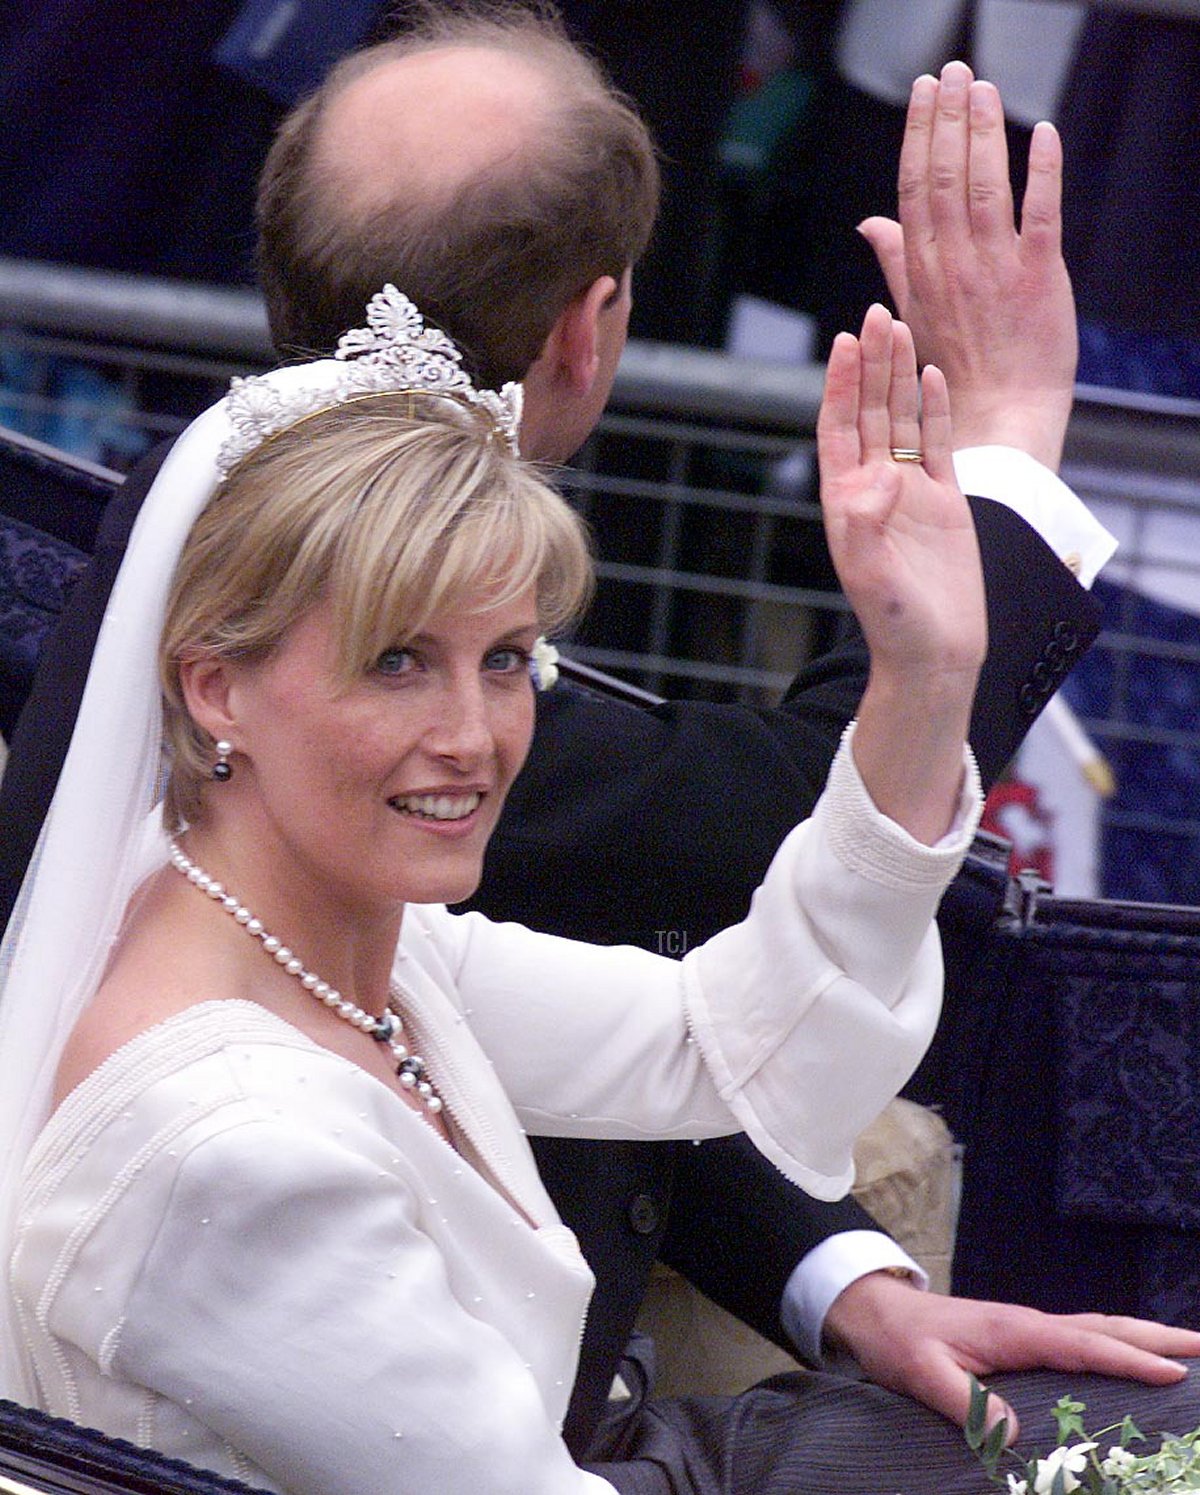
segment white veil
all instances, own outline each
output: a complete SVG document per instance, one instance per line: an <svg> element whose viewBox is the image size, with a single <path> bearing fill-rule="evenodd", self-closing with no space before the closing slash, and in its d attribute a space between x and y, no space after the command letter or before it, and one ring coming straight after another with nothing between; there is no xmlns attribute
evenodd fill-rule
<svg viewBox="0 0 1200 1495"><path fill-rule="evenodd" d="M0 1256L4 1286L0 1316L0 1396L27 1402L34 1397L7 1284L21 1176L28 1152L49 1114L54 1079L63 1046L99 982L131 894L152 869L166 860L166 839L157 807L162 787L161 714L156 656L171 579L186 536L230 466L272 434L318 410L369 395L395 391L436 395L480 410L496 436L516 454L522 403L521 386L510 384L499 391L477 390L461 365L461 352L441 330L427 326L408 298L388 284L368 302L365 326L343 335L336 356L235 382L229 394L188 426L165 460L139 513L102 622L72 738L42 833L0 948Z"/></svg>
<svg viewBox="0 0 1200 1495"><path fill-rule="evenodd" d="M220 453L233 434L226 397L190 425L169 453L139 513L101 625L74 732L46 821L0 949L0 1257L4 1273L4 1314L0 1321L0 1396L27 1403L33 1396L8 1289L16 1203L24 1161L48 1114L55 1073L63 1045L98 983L131 893L152 868L166 859L166 843L156 805L161 789L161 712L157 670L157 650L170 580L186 536L217 486ZM331 389L346 374L346 366L329 359L264 375L267 390Z"/></svg>

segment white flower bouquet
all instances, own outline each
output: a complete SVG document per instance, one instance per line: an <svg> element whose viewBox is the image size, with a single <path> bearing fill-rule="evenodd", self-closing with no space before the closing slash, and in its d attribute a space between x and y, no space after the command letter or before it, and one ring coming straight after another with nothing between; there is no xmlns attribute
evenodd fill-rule
<svg viewBox="0 0 1200 1495"><path fill-rule="evenodd" d="M1122 1422L1089 1434L1083 1425L1084 1404L1065 1395L1054 1408L1058 1445L1049 1454L1027 1460L1004 1446L1008 1419L1002 1419L989 1431L986 1426L987 1391L973 1379L970 1408L964 1432L968 1443L980 1460L990 1479L1011 1495L1113 1495L1174 1495L1178 1492L1200 1492L1200 1428L1180 1437L1165 1435L1158 1450L1138 1455L1130 1445L1148 1440L1128 1416ZM1001 1473L1000 1465L1003 1458L1014 1460L1018 1468Z"/></svg>

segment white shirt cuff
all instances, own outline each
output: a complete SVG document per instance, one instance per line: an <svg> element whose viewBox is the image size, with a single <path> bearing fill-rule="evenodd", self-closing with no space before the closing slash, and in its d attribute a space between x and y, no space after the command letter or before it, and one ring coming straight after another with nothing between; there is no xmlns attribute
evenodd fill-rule
<svg viewBox="0 0 1200 1495"><path fill-rule="evenodd" d="M965 448L954 453L955 473L962 491L1003 503L1027 522L1086 587L1090 587L1099 571L1117 548L1117 541L1090 512L1074 492L1055 473L1024 451L999 444Z"/></svg>
<svg viewBox="0 0 1200 1495"><path fill-rule="evenodd" d="M876 1270L893 1267L908 1269L914 1284L923 1290L928 1287L928 1275L890 1237L878 1231L861 1229L842 1232L829 1237L805 1255L790 1276L784 1290L780 1309L783 1327L804 1361L816 1367L823 1362L822 1338L825 1316L837 1296L855 1280Z"/></svg>

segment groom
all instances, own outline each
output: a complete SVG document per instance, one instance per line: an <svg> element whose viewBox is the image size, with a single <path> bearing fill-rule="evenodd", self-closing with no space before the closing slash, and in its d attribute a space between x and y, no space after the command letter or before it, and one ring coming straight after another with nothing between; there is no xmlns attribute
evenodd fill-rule
<svg viewBox="0 0 1200 1495"><path fill-rule="evenodd" d="M562 461L584 440L603 407L625 339L633 266L649 234L658 187L653 155L641 125L552 26L527 18L509 24L430 14L414 36L352 58L286 122L264 172L260 197L262 277L280 351L328 349L384 281L393 280L459 340L486 382L525 377L525 454ZM1050 544L1002 502L975 502L988 582L992 649L971 735L986 778L994 777L1096 626L1090 600L1055 552L1094 575L1096 536L1053 477L1070 404L1074 361L1073 307L1057 244L1057 146L1043 133L1020 239L1013 232L998 102L959 66L917 87L904 163L904 229L876 219L869 231L922 347L949 375L958 435L977 449L964 455L964 484L1034 506ZM1106 1323L1084 1324L921 1294L887 1269L914 1270L853 1203L815 1205L735 1140L703 1146L539 1141L539 1163L563 1216L576 1228L599 1280L566 1434L581 1458L598 1435L610 1452L641 1410L635 1394L618 1424L595 1430L656 1249L768 1336L819 1355L822 1332L851 1351L874 1379L961 1419L967 1400L965 1372L1062 1364L1167 1381L1177 1372L1127 1339L1168 1354L1200 1353L1200 1337ZM810 807L866 678L866 652L856 635L800 675L776 712L680 703L643 713L563 685L541 698L535 748L496 836L477 903L494 914L588 938L652 940L665 927L693 942L740 915L780 838ZM95 560L50 648L16 739L0 798L10 879L41 821L39 774L58 769L53 745L73 712L72 690L149 472L138 472L107 516ZM981 222L967 206L990 186L996 217ZM1049 1404L1038 1387L1028 1405Z"/></svg>

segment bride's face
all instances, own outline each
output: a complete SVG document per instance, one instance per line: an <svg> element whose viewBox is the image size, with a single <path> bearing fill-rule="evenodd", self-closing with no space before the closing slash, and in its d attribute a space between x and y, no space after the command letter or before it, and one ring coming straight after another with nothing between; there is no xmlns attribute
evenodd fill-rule
<svg viewBox="0 0 1200 1495"><path fill-rule="evenodd" d="M261 849L274 848L294 873L309 876L349 905L401 902L454 902L469 895L480 880L484 850L509 788L527 753L534 719L528 656L539 631L532 587L512 601L485 611L436 615L420 636L384 653L367 674L348 689L334 675L329 608L326 603L304 615L266 661L231 669L228 700L237 727L229 734L240 757L231 783L211 791L213 805L235 788L238 814L248 813Z"/></svg>

